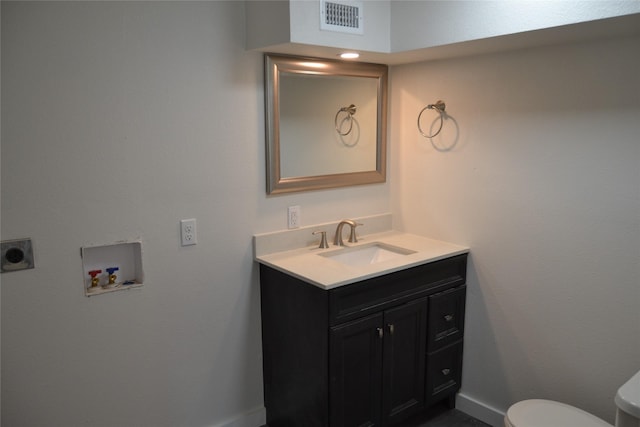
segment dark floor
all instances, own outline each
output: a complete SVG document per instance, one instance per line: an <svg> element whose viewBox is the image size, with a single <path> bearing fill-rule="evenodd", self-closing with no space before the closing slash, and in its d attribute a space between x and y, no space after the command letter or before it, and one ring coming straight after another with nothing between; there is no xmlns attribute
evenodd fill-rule
<svg viewBox="0 0 640 427"><path fill-rule="evenodd" d="M448 407L443 406L430 409L427 413L419 415L402 423L397 427L491 427L491 426L464 413L456 409L448 409ZM266 425L261 427L267 427Z"/></svg>
<svg viewBox="0 0 640 427"><path fill-rule="evenodd" d="M491 426L460 411L454 409L429 420L423 424L419 424L420 427L489 427Z"/></svg>
<svg viewBox="0 0 640 427"><path fill-rule="evenodd" d="M402 427L491 427L491 426L464 413L456 409L448 410L449 409L436 413L432 413L412 419L402 424Z"/></svg>

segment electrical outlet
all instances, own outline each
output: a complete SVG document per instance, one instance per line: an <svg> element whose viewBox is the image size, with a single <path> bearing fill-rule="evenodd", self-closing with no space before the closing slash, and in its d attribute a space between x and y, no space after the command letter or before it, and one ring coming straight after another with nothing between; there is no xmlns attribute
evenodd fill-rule
<svg viewBox="0 0 640 427"><path fill-rule="evenodd" d="M300 206L289 206L287 212L287 219L288 227L289 229L298 228L300 227L300 219L301 211Z"/></svg>
<svg viewBox="0 0 640 427"><path fill-rule="evenodd" d="M180 221L181 229L181 245L183 246L196 245L197 243L196 223L196 219L186 219Z"/></svg>

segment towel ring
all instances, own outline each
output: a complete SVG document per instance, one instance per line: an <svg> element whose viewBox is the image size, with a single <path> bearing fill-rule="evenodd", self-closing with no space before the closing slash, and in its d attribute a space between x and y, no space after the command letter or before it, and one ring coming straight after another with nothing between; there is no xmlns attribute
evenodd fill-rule
<svg viewBox="0 0 640 427"><path fill-rule="evenodd" d="M446 106L444 102L439 100L434 104L430 104L423 108L418 115L417 124L419 132L426 138L432 138L438 135L442 129L445 111ZM428 109L435 109L439 113L440 117L440 123L437 131L431 135L426 134L421 127L420 122L423 112Z"/></svg>
<svg viewBox="0 0 640 427"><path fill-rule="evenodd" d="M353 103L347 107L343 107L339 109L335 116L334 121L335 129L339 135L344 136L348 135L352 131L353 125L353 116L356 112L356 107ZM349 128L344 132L342 131L342 127L345 121L349 121ZM338 124L338 119L339 115L344 112L347 115Z"/></svg>

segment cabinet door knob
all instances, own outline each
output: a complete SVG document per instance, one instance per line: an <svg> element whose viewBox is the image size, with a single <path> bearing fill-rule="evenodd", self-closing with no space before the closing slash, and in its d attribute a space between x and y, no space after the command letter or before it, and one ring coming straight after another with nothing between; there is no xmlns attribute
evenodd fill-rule
<svg viewBox="0 0 640 427"><path fill-rule="evenodd" d="M450 369L446 368L442 370L443 375L449 375L450 371L451 373Z"/></svg>
<svg viewBox="0 0 640 427"><path fill-rule="evenodd" d="M390 334L393 335L394 333L394 324L389 324L388 326Z"/></svg>
<svg viewBox="0 0 640 427"><path fill-rule="evenodd" d="M383 338L384 333L382 328L377 328L377 330L379 338Z"/></svg>
<svg viewBox="0 0 640 427"><path fill-rule="evenodd" d="M444 314L444 320L448 322L452 321L454 317L454 316L450 314L446 314L445 316Z"/></svg>

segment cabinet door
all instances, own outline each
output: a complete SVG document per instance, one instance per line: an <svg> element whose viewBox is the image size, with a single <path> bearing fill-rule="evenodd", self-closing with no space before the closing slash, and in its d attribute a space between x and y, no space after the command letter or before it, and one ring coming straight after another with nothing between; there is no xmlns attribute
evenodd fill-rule
<svg viewBox="0 0 640 427"><path fill-rule="evenodd" d="M427 302L426 297L386 311L384 315L383 392L383 415L385 419L385 425L391 425L421 411L424 407L425 379Z"/></svg>
<svg viewBox="0 0 640 427"><path fill-rule="evenodd" d="M381 313L331 328L330 337L330 360L329 364L330 378L330 426L335 427L364 427L381 425L381 383L383 332L383 317Z"/></svg>

